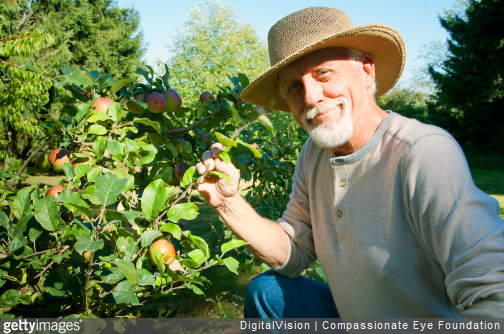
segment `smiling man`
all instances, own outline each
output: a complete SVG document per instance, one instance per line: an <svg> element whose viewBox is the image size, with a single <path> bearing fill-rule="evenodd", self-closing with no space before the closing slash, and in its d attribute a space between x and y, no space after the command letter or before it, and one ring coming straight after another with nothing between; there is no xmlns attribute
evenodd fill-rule
<svg viewBox="0 0 504 334"><path fill-rule="evenodd" d="M321 317L370 318L417 318L500 317L504 316L504 222L500 219L498 202L479 190L473 183L466 160L458 144L446 131L379 108L374 99L384 94L397 82L404 67L405 47L400 34L392 28L377 24L354 27L347 15L334 8L313 7L290 14L272 26L269 36L271 68L253 81L242 93L242 98L251 103L291 113L295 119L310 135L298 158L289 203L282 217L275 222L260 217L238 194L239 171L230 163L225 163L218 158L222 146L216 143L196 167L201 175L208 169L227 173L232 183L210 176L197 189L238 237L248 242L251 252L274 269L254 278L249 285L245 302L245 317L296 318ZM318 283L299 275L318 258L327 277L328 285Z"/></svg>

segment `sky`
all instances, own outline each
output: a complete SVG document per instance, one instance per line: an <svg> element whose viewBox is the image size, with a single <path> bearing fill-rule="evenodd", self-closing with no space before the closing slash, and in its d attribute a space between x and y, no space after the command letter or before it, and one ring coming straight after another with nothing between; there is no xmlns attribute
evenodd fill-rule
<svg viewBox="0 0 504 334"><path fill-rule="evenodd" d="M372 23L384 24L396 29L405 39L407 59L401 82L410 79L421 63L420 56L425 53L425 45L434 41L445 41L449 35L440 25L438 17L454 7L456 0L349 0L345 1L329 0L219 0L223 2L231 2L236 8L236 13L243 22L247 22L253 25L258 35L265 40L270 27L284 16L301 9L312 6L324 6L337 8L345 12L356 26ZM158 59L165 61L169 58L169 52L167 46L171 44L173 35L176 31L183 31L184 24L190 17L190 10L199 4L200 0L115 0L120 8L133 7L138 10L141 18L141 28L143 32L147 50L144 57L149 65L155 65Z"/></svg>

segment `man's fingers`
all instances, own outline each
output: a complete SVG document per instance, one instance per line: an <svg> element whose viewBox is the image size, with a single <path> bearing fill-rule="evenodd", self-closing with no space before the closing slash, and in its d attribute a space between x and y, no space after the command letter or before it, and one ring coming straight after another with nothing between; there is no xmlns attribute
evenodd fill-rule
<svg viewBox="0 0 504 334"><path fill-rule="evenodd" d="M207 169L205 165L201 162L200 162L196 164L195 167L198 173L201 175L205 174Z"/></svg>
<svg viewBox="0 0 504 334"><path fill-rule="evenodd" d="M217 158L221 152L223 148L223 145L220 143L216 143L214 144L213 144L210 150L212 157Z"/></svg>

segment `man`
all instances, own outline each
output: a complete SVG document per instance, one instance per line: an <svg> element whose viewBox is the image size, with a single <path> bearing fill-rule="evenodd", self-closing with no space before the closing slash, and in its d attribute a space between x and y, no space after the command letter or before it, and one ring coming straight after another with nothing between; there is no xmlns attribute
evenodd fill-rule
<svg viewBox="0 0 504 334"><path fill-rule="evenodd" d="M391 28L376 24L354 27L346 14L334 8L316 7L295 12L276 23L268 33L271 68L251 83L242 93L243 99L251 103L289 112L310 135L298 159L290 201L282 217L276 223L260 217L237 193L239 171L230 163L225 163L217 158L222 146L215 144L196 167L201 175L208 169L226 173L233 182L210 178L198 186L198 190L238 237L246 241L253 254L274 269L253 279L248 286L244 316L297 318L316 317L504 317L504 224L498 213L498 203L475 187L462 150L446 131L378 108L374 98L387 92L398 80L405 63L405 48L401 35ZM317 257L326 275L329 287L299 276Z"/></svg>

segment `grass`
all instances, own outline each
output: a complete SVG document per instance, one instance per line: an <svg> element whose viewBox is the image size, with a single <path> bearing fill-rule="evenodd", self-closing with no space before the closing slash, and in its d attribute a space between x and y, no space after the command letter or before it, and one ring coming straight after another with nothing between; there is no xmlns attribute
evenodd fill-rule
<svg viewBox="0 0 504 334"><path fill-rule="evenodd" d="M260 273L259 267L252 268L251 270L240 270L240 275L236 275L230 272L223 266L209 268L205 271L204 275L212 282L212 286L208 288L206 296L195 301L195 307L191 313L176 316L178 317L199 318L243 318L243 301L248 283L253 277ZM481 190L495 198L499 201L500 209L500 215L504 220L504 170L470 169L475 183ZM211 225L222 224L219 220L218 216L207 204L200 204L200 213L196 219L191 221L183 221L184 229L191 230L193 234L206 238L211 234ZM56 176L35 176L29 178L26 183L29 184L39 183L43 185L51 186L57 184L64 177Z"/></svg>
<svg viewBox="0 0 504 334"><path fill-rule="evenodd" d="M504 220L504 170L473 169L471 171L476 186L486 193L498 200L500 208L500 215Z"/></svg>

